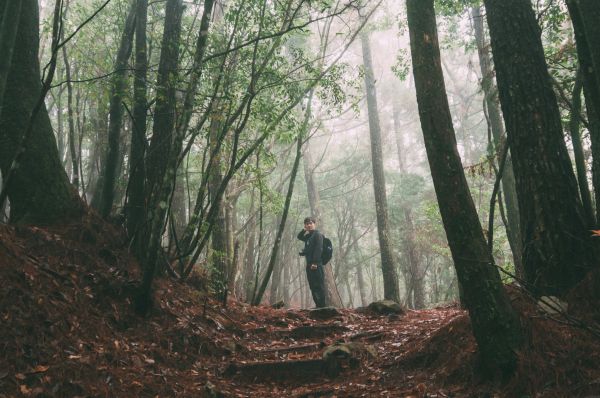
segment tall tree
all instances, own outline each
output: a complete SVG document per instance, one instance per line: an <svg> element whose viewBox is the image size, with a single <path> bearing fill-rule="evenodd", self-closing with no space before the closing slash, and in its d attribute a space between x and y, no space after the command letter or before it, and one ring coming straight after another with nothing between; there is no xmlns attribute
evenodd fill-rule
<svg viewBox="0 0 600 398"><path fill-rule="evenodd" d="M412 304L412 308L420 309L425 307L425 294L424 273L419 254L416 245L416 237L411 206L405 201L402 202L400 211L404 214L404 233L402 237L402 243L404 247L404 251L408 264L408 269L406 281L407 302ZM403 175L407 174L404 157L405 148L402 144L400 112L400 105L396 97L393 101L393 111L394 133L396 142L400 173Z"/></svg>
<svg viewBox="0 0 600 398"><path fill-rule="evenodd" d="M481 84L484 94L488 123L488 127L491 131L493 139L494 155L498 157L506 140L503 122L498 99L498 93L493 80L494 71L492 67L488 44L485 39L484 18L481 12L481 7L472 7L471 12L481 74ZM514 173L510 155L508 155L505 164L502 179L502 189L506 210L506 218L509 224L505 226L510 247L512 252L517 276L523 277L522 246L519 222L519 212Z"/></svg>
<svg viewBox="0 0 600 398"><path fill-rule="evenodd" d="M170 194L172 190L168 183L175 180L175 168L171 177L167 172L170 164L177 164L178 154L173 153L172 143L175 124L176 98L175 92L178 81L179 50L182 16L184 8L182 0L167 0L165 7L165 18L157 80L156 101L153 123L153 132L147 157L147 180L146 201L148 205L147 218L144 230L141 236L143 248L141 254L145 265L142 281L136 303L136 310L143 315L152 307L152 285L156 271L160 252Z"/></svg>
<svg viewBox="0 0 600 398"><path fill-rule="evenodd" d="M20 44L14 47L10 67L8 71L0 120L0 166L4 179L3 193L7 194L11 205L10 221L15 222L51 222L81 214L82 210L82 202L70 184L59 158L56 143L47 110L42 98L49 88L49 84L42 85L40 78L40 66L38 57L39 41L39 12L37 0L23 0L18 21L17 35ZM56 54L58 50L58 41L53 39L53 62L56 62ZM0 8L0 20L5 20L6 2ZM55 39L58 37L58 29L55 29Z"/></svg>
<svg viewBox="0 0 600 398"><path fill-rule="evenodd" d="M372 57L368 34L363 32L360 36L363 56L364 76L367 99L371 153L371 158L373 173L373 180L378 232L384 288L384 298L400 302L398 279L396 272L396 262L393 255L390 232L385 180L383 168L383 158L381 138L381 131L379 119L376 89L372 63Z"/></svg>
<svg viewBox="0 0 600 398"><path fill-rule="evenodd" d="M103 163L104 169L99 211L104 218L109 215L113 205L118 165L121 157L120 150L120 138L124 111L122 102L125 95L127 83L127 74L126 67L132 51L132 47L133 35L135 30L136 0L132 0L132 2L122 34L119 47L114 65L115 71L112 82L109 110L108 144L104 162Z"/></svg>
<svg viewBox="0 0 600 398"><path fill-rule="evenodd" d="M125 208L129 235L134 236L138 234L145 214L145 167L144 160L146 145L147 101L147 73L148 67L147 44L147 24L148 0L137 0L136 11L135 42L134 100L133 113L133 124L130 149L129 166L129 185L128 200Z"/></svg>
<svg viewBox="0 0 600 398"><path fill-rule="evenodd" d="M570 158L564 140L560 114L545 60L539 27L530 0L485 0L490 36L499 92L514 168L520 212L520 222L523 245L523 260L526 279L536 290L538 294L560 295L565 293L579 281L596 264L594 245L589 237L588 225L577 190L577 185Z"/></svg>
<svg viewBox="0 0 600 398"><path fill-rule="evenodd" d="M520 345L521 335L518 319L505 292L485 239L467 183L458 151L442 73L434 7L434 0L407 0L408 22L414 75L419 112L429 164L443 222L459 281L462 285L464 303L469 312L474 333L485 370L492 372L499 370L509 373L514 370L517 360L515 350Z"/></svg>

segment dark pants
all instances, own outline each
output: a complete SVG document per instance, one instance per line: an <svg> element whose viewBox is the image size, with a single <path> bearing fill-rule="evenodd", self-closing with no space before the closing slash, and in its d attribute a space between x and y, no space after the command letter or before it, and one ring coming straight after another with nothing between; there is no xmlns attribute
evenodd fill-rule
<svg viewBox="0 0 600 398"><path fill-rule="evenodd" d="M319 264L316 270L312 270L308 264L306 268L307 277L312 295L314 301L317 308L326 307L325 284L324 271L323 266Z"/></svg>

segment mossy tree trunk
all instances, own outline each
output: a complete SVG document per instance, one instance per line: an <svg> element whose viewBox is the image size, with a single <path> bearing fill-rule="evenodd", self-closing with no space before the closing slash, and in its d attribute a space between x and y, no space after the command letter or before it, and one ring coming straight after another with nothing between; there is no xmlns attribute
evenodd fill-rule
<svg viewBox="0 0 600 398"><path fill-rule="evenodd" d="M470 316L475 338L477 342L484 371L493 374L498 371L508 374L515 370L517 359L515 350L519 347L522 338L518 318L511 306L488 248L468 186L459 154L446 93L441 64L433 0L407 0L408 20L413 67L419 112L429 164L444 226L458 278L463 288L464 302Z"/></svg>

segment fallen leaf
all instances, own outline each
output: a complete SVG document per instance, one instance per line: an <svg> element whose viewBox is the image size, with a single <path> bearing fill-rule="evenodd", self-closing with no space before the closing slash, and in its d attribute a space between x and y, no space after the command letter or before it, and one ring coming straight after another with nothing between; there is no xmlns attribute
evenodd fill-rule
<svg viewBox="0 0 600 398"><path fill-rule="evenodd" d="M34 373L41 373L46 372L49 368L49 366L39 365L37 365L34 369Z"/></svg>

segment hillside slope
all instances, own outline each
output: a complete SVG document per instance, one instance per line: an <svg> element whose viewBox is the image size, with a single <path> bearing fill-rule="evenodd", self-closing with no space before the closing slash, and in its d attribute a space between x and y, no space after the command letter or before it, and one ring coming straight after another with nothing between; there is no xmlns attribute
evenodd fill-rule
<svg viewBox="0 0 600 398"><path fill-rule="evenodd" d="M80 223L55 227L0 227L0 397L26 396L39 397L65 397L86 396L119 397L223 396L241 397L392 396L396 397L531 396L558 397L591 395L600 391L600 341L592 332L550 319L538 310L533 301L512 288L510 294L527 330L527 341L521 353L518 374L504 386L481 380L476 371L476 348L467 314L455 307L408 312L402 315L380 315L363 311L341 310L332 313L304 310L276 310L269 307L251 307L230 299L226 308L206 295L201 277L186 283L166 279L157 281L157 306L149 318L140 318L132 312L131 298L139 276L139 267L129 255L121 232L91 215ZM573 308L587 308L583 315L594 312L583 287L573 298L586 304L572 303ZM585 323L591 325L593 315Z"/></svg>

